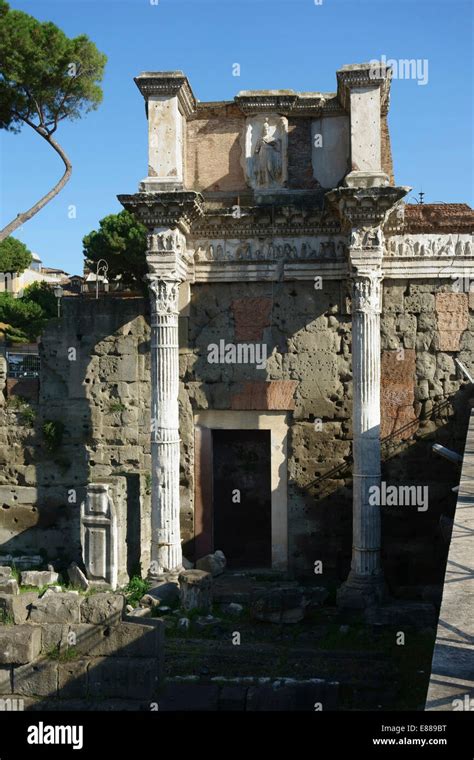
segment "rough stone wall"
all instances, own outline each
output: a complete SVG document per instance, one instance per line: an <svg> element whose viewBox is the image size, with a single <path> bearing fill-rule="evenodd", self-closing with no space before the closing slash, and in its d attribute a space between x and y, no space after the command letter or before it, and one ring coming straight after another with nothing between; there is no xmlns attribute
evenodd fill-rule
<svg viewBox="0 0 474 760"><path fill-rule="evenodd" d="M384 507L383 514L384 563L390 578L402 587L424 579L426 583L442 582L447 546L440 521L453 515L456 497L451 490L457 483L459 474L458 467L432 453L432 444L437 442L462 454L469 414L468 400L473 388L466 387L454 362L455 356L471 368L474 344L474 301L472 294L452 292L452 282L447 280L389 281L385 280L382 325L382 422L381 429L383 464L382 478L389 484L428 486L428 509L422 512L408 507Z"/></svg>
<svg viewBox="0 0 474 760"><path fill-rule="evenodd" d="M64 299L62 321L50 325L42 336L40 394L38 405L33 405L37 417L29 427L22 424L22 412L2 411L2 458L8 464L0 473L0 543L4 552L42 551L51 560L80 559L80 507L88 482L106 482L125 478L126 501L118 495L125 489L122 484L116 488L119 526L127 537L130 571L140 558L139 534L146 554L146 518L140 523L140 500L145 515L150 512L147 476L150 471L149 435L149 332L142 299L77 299ZM62 426L63 432L58 446L51 448L43 429L46 422Z"/></svg>
<svg viewBox="0 0 474 760"><path fill-rule="evenodd" d="M347 282L325 281L323 290L316 290L311 281L193 284L188 317L182 317L180 358L181 514L184 553L192 559L194 480L194 414L203 409L289 410L290 420L288 455L289 566L294 573L311 573L315 560L322 560L327 573L340 580L347 573L351 548L351 440L352 436L351 323ZM79 559L79 508L87 482L114 481L127 488L127 503L119 505L128 542L129 570L134 570L140 558L146 570L148 558L150 448L149 443L149 325L143 299L109 298L97 301L80 298L65 300L63 320L47 329L42 341L42 372L36 422L30 427L22 423L21 412L1 408L0 455L4 464L0 474L0 543L4 552L43 550L49 558ZM429 509L425 512L384 507L383 518L384 560L392 586L440 580L446 549L439 526L440 515L449 515L455 500L450 488L457 482L457 466L433 456L430 449L435 440L462 453L469 396L454 368L455 355L472 367L474 320L472 295L450 292L453 283L439 280L385 281L382 323L382 423L383 477L388 483L429 485ZM263 343L267 348L267 368L259 369L253 364L209 364L208 347L222 340L228 343ZM41 429L45 420L60 420L64 426L63 440L57 451L48 451ZM71 489L77 494L74 503L68 499Z"/></svg>

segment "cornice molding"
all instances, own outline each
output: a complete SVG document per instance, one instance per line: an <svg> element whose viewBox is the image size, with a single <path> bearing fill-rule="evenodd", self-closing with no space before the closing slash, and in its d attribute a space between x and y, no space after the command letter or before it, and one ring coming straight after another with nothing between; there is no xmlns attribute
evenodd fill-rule
<svg viewBox="0 0 474 760"><path fill-rule="evenodd" d="M146 101L153 96L177 96L182 109L185 116L188 117L196 111L196 100L187 78L182 71L173 71L171 72L144 72L133 79Z"/></svg>
<svg viewBox="0 0 474 760"><path fill-rule="evenodd" d="M344 66L336 72L338 87L338 96L341 103L346 110L350 111L350 92L354 89L366 87L380 87L381 109L382 114L386 114L388 111L390 95L390 89L392 74L392 68L381 62L374 63L354 64Z"/></svg>

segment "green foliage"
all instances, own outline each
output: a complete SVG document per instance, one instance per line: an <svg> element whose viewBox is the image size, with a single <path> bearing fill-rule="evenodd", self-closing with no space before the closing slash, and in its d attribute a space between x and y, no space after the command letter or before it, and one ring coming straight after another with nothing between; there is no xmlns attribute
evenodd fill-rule
<svg viewBox="0 0 474 760"><path fill-rule="evenodd" d="M8 328L12 328L19 338L33 341L40 333L48 321L40 305L34 302L21 298L16 298L10 293L0 293L0 322L7 324L6 332L9 332Z"/></svg>
<svg viewBox="0 0 474 760"><path fill-rule="evenodd" d="M127 600L127 603L133 606L137 606L140 600L147 592L150 586L149 582L145 579L143 579L139 576L133 576L123 590Z"/></svg>
<svg viewBox="0 0 474 760"><path fill-rule="evenodd" d="M64 425L61 421L55 420L46 420L42 426L42 432L46 447L49 452L54 452L61 446L64 430Z"/></svg>
<svg viewBox="0 0 474 760"><path fill-rule="evenodd" d="M17 133L25 123L32 122L47 134L52 134L63 119L79 119L82 114L96 108L102 100L102 91L99 84L103 76L106 58L84 34L70 40L57 26L50 22L41 22L24 12L5 8L6 3L2 3L0 15L0 127Z"/></svg>
<svg viewBox="0 0 474 760"><path fill-rule="evenodd" d="M55 318L57 315L57 300L51 285L45 282L35 282L24 289L22 300L30 303L34 303L40 306L43 312L44 318Z"/></svg>
<svg viewBox="0 0 474 760"><path fill-rule="evenodd" d="M32 258L31 252L25 244L16 238L9 236L0 242L0 272L21 273L31 264Z"/></svg>
<svg viewBox="0 0 474 760"><path fill-rule="evenodd" d="M73 660L78 657L79 653L76 647L70 646L65 648L57 646L55 646L46 653L46 657L49 659L54 660L61 662L68 662Z"/></svg>
<svg viewBox="0 0 474 760"><path fill-rule="evenodd" d="M29 427L33 427L36 417L36 412L30 405L27 400L20 396L11 396L6 401L6 407L10 410L20 412L20 423Z"/></svg>
<svg viewBox="0 0 474 760"><path fill-rule="evenodd" d="M95 272L98 259L105 259L109 267L107 275L109 280L120 275L123 283L127 286L132 286L144 289L143 278L148 271L146 261L147 229L129 212L125 210L119 213L107 216L99 222L99 229L91 232L83 238L83 247L87 265Z"/></svg>
<svg viewBox="0 0 474 760"><path fill-rule="evenodd" d="M121 402L112 402L109 406L109 413L113 413L125 411L127 407Z"/></svg>
<svg viewBox="0 0 474 760"><path fill-rule="evenodd" d="M18 343L34 341L41 333L50 319L56 317L57 311L57 302L50 285L43 282L37 282L25 288L23 298L16 298L10 293L0 293L0 322L4 325L2 329L7 340L12 343Z"/></svg>
<svg viewBox="0 0 474 760"><path fill-rule="evenodd" d="M13 625L14 623L14 619L12 615L4 609L0 609L0 625Z"/></svg>

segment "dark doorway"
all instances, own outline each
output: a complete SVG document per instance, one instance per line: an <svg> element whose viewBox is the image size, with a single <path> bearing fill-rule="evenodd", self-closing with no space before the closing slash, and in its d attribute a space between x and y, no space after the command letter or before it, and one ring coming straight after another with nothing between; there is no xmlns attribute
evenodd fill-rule
<svg viewBox="0 0 474 760"><path fill-rule="evenodd" d="M213 537L214 549L223 550L230 568L256 567L271 567L271 434L269 430L212 430L213 454Z"/></svg>

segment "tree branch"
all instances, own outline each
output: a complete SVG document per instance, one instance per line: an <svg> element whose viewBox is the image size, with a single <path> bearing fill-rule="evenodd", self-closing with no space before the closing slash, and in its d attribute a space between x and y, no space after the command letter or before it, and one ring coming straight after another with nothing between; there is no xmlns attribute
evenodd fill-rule
<svg viewBox="0 0 474 760"><path fill-rule="evenodd" d="M72 165L66 153L62 148L43 127L36 125L27 118L21 117L24 122L38 133L57 152L64 164L65 170L61 178L50 191L37 201L31 208L24 212L20 213L5 227L0 232L0 241L4 240L23 224L35 215L51 200L61 191L68 181L72 173Z"/></svg>

